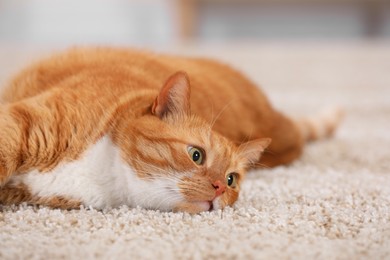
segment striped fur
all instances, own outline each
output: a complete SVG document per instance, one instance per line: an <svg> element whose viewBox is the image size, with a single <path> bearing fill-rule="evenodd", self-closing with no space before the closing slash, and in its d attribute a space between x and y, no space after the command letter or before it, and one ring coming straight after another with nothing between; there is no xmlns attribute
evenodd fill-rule
<svg viewBox="0 0 390 260"><path fill-rule="evenodd" d="M81 205L103 208L125 205L165 210L184 211L193 213L232 205L238 198L240 186L247 170L254 166L274 166L290 162L300 156L305 140L317 138L308 129L314 125L303 122L298 124L273 109L263 93L251 82L238 72L227 66L210 60L170 56L125 49L96 48L92 49L74 49L44 60L25 69L10 82L3 93L0 109L0 203L7 204L24 202L62 208L76 208ZM204 162L198 165L189 154L189 147L196 147L204 152ZM227 178L231 174L235 175L237 185L228 186ZM326 119L332 126L324 135L328 135L334 130L335 120ZM268 151L261 155L269 145Z"/></svg>

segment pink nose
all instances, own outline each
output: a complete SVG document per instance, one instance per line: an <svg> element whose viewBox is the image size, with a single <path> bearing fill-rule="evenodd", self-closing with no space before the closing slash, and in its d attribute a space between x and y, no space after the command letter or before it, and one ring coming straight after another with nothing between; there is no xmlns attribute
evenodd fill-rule
<svg viewBox="0 0 390 260"><path fill-rule="evenodd" d="M216 192L216 197L217 197L224 193L226 188L226 185L224 184L219 180L216 181L211 185L215 188Z"/></svg>

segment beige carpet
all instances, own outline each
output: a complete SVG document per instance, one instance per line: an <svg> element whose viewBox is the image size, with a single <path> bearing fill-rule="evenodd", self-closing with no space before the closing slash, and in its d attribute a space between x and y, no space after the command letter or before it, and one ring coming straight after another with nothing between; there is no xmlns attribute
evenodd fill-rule
<svg viewBox="0 0 390 260"><path fill-rule="evenodd" d="M170 259L174 258L197 259L205 258L244 259L390 259L390 44L380 43L350 44L273 44L227 46L189 47L176 49L175 52L206 55L218 57L240 68L263 86L276 106L292 114L311 113L328 105L339 104L345 107L348 115L333 139L309 144L302 159L290 166L252 172L243 186L243 191L238 202L233 208L196 215L150 211L138 208L132 209L126 207L102 212L89 209L66 211L27 207L0 207L0 259L55 259L59 258L76 259L100 258L105 259ZM5 76L34 54L29 51L0 47L0 80L4 80Z"/></svg>

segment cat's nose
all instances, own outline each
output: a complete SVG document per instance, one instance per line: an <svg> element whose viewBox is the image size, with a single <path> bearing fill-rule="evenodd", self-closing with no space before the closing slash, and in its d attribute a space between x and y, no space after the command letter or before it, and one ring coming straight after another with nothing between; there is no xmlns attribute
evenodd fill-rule
<svg viewBox="0 0 390 260"><path fill-rule="evenodd" d="M212 185L215 189L216 191L216 197L217 197L224 193L226 188L226 185L219 180L215 181Z"/></svg>

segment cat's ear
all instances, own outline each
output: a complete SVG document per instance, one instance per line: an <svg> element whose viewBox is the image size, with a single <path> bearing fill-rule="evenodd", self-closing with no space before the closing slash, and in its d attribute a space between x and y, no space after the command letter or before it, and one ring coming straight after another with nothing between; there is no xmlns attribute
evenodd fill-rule
<svg viewBox="0 0 390 260"><path fill-rule="evenodd" d="M255 164L259 161L261 155L271 142L271 138L263 138L254 140L241 144L239 147L239 156L243 161L244 159L244 163L248 166Z"/></svg>
<svg viewBox="0 0 390 260"><path fill-rule="evenodd" d="M180 118L189 114L190 112L190 84L188 76L185 72L179 71L169 77L169 78L163 86L159 94L156 98L152 106L152 113L162 119L167 117Z"/></svg>

